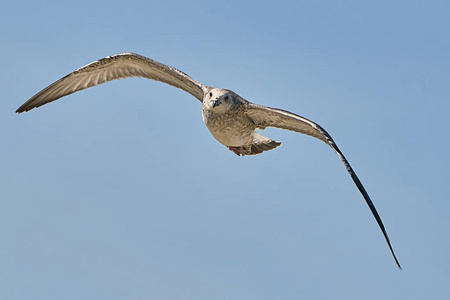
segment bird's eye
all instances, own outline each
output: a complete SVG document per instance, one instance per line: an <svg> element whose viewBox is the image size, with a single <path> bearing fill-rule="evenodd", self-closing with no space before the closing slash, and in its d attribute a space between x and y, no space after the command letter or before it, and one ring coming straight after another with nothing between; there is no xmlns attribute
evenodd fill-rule
<svg viewBox="0 0 450 300"><path fill-rule="evenodd" d="M211 93L210 91L209 96L212 97L212 92Z"/></svg>

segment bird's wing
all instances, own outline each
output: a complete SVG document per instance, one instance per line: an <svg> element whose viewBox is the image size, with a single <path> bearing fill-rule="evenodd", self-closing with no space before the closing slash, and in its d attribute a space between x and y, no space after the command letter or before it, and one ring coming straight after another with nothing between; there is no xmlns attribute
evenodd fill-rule
<svg viewBox="0 0 450 300"><path fill-rule="evenodd" d="M246 113L253 121L258 128L263 129L267 127L274 127L293 131L312 136L321 140L326 143L335 150L357 187L361 193L375 218L382 232L390 250L399 268L402 269L395 255L388 236L382 221L373 203L361 182L345 157L331 137L321 126L307 119L287 111L279 109L271 108L251 103L246 104Z"/></svg>
<svg viewBox="0 0 450 300"><path fill-rule="evenodd" d="M128 52L107 57L91 63L73 72L50 85L25 102L16 112L21 113L43 105L75 92L113 80L131 77L143 77L166 83L181 89L191 94L199 100L202 101L204 93L207 87L196 81L186 74L174 68L134 53Z"/></svg>

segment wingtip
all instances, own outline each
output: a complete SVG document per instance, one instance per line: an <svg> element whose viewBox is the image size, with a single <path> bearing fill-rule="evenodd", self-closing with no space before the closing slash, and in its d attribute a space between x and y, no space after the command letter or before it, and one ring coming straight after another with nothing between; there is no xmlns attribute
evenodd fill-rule
<svg viewBox="0 0 450 300"><path fill-rule="evenodd" d="M31 110L40 106L42 105L39 105L37 106L32 103L27 103L31 101L27 101L14 112L18 114L25 112L27 112Z"/></svg>
<svg viewBox="0 0 450 300"><path fill-rule="evenodd" d="M401 272L403 270L395 254L392 249L391 247L391 252L395 261L395 262Z"/></svg>
<svg viewBox="0 0 450 300"><path fill-rule="evenodd" d="M400 271L404 271L403 270L399 262L395 256L394 257L395 261Z"/></svg>
<svg viewBox="0 0 450 300"><path fill-rule="evenodd" d="M400 270L403 270L399 262L391 244L388 236L386 231L385 230L383 225L382 228L382 232L384 236L388 246L393 258L394 258L396 264Z"/></svg>
<svg viewBox="0 0 450 300"><path fill-rule="evenodd" d="M22 106L20 107L14 112L18 114L29 111L30 109L25 108L27 107Z"/></svg>

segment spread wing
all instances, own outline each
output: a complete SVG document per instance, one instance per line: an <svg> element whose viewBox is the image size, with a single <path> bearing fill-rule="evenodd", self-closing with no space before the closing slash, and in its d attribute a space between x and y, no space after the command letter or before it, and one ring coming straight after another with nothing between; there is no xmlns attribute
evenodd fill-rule
<svg viewBox="0 0 450 300"><path fill-rule="evenodd" d="M399 268L402 269L397 259L382 221L373 203L361 182L345 157L331 137L321 126L307 119L287 111L267 107L250 103L246 107L246 113L253 121L259 130L268 127L273 127L290 130L315 137L326 143L335 150L357 187L361 193L375 218L382 232L390 250Z"/></svg>
<svg viewBox="0 0 450 300"><path fill-rule="evenodd" d="M38 93L22 105L16 112L21 113L43 105L75 92L97 85L113 80L131 77L142 77L166 83L181 89L191 94L202 102L204 92L207 87L201 84L179 70L135 53L128 52L107 57L91 63L73 72L50 85Z"/></svg>

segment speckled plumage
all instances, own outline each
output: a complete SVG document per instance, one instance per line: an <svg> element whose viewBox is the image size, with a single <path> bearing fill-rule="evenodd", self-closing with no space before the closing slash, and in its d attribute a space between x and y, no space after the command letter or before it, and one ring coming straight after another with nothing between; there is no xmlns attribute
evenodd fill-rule
<svg viewBox="0 0 450 300"><path fill-rule="evenodd" d="M143 77L172 85L189 93L202 102L202 114L204 122L214 137L237 155L252 155L276 148L282 144L255 132L255 129L264 129L268 127L275 127L289 130L312 136L326 143L336 152L371 210L383 234L391 252L399 268L401 267L396 257L381 219L364 187L350 165L329 134L317 124L307 119L287 111L259 105L249 102L230 90L208 87L196 81L184 73L174 68L137 54L128 52L118 54L104 58L89 64L73 72L50 85L35 95L17 109L17 113L25 112L48 103L75 92L112 80L131 77Z"/></svg>
<svg viewBox="0 0 450 300"><path fill-rule="evenodd" d="M229 90L223 89L211 88L205 94L202 107L202 114L205 124L216 139L221 143L226 146L232 151L238 155L254 155L278 147L281 143L272 140L254 131L257 127L252 120L246 113L249 102L245 100L235 93ZM221 102L219 106L213 107L211 100L215 101L216 98Z"/></svg>

